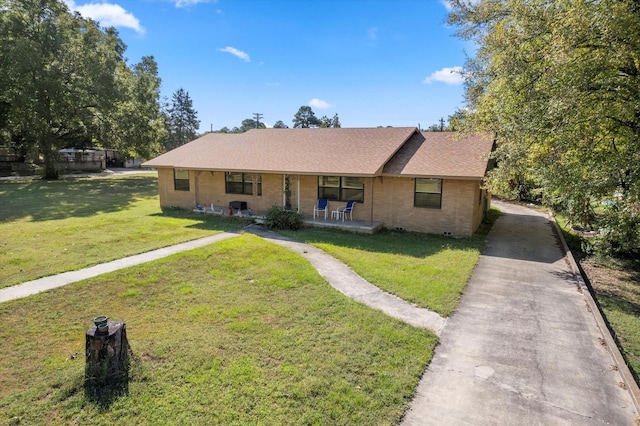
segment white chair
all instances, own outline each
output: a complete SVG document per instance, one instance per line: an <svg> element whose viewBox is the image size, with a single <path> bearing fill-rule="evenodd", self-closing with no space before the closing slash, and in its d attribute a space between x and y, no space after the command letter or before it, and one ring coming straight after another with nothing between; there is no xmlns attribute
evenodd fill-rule
<svg viewBox="0 0 640 426"><path fill-rule="evenodd" d="M342 209L337 209L337 218L340 218L341 215L343 222L347 213L350 215L350 220L353 220L352 216L352 212L354 207L357 201L353 201L349 200L351 201L347 201L347 205Z"/></svg>

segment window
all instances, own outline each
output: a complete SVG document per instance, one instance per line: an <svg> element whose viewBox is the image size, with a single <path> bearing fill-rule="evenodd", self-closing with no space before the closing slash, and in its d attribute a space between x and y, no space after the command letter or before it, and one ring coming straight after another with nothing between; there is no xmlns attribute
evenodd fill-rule
<svg viewBox="0 0 640 426"><path fill-rule="evenodd" d="M441 208L442 192L442 179L436 179L416 178L415 183L414 206L417 207Z"/></svg>
<svg viewBox="0 0 640 426"><path fill-rule="evenodd" d="M253 195L254 175L256 178L256 194L260 196L262 195L261 186L261 176L247 173L235 172L225 172L225 189L227 194L236 194Z"/></svg>
<svg viewBox="0 0 640 426"><path fill-rule="evenodd" d="M174 169L174 189L177 191L190 191L189 176L189 170L184 170Z"/></svg>
<svg viewBox="0 0 640 426"><path fill-rule="evenodd" d="M318 176L318 198L325 198L338 201L346 201L351 200L359 202L364 202L364 185L362 177L350 177L328 176Z"/></svg>

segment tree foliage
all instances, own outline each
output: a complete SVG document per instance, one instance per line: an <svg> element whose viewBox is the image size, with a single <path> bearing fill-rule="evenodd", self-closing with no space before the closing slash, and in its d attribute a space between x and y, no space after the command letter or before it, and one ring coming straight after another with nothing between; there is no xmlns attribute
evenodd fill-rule
<svg viewBox="0 0 640 426"><path fill-rule="evenodd" d="M123 67L123 77L120 81L119 87L123 94L116 112L110 120L113 126L112 132L101 141L104 146L114 148L131 156L139 156L147 159L158 154L162 149L162 142L167 138L167 131L165 127L165 118L161 110L160 95L160 88L161 80L158 76L158 69L157 64L153 56L146 56L130 70L127 66Z"/></svg>
<svg viewBox="0 0 640 426"><path fill-rule="evenodd" d="M321 117L320 120L320 126L318 127L327 128L340 128L341 126L339 119L338 114L336 113L333 118L329 118L326 116Z"/></svg>
<svg viewBox="0 0 640 426"><path fill-rule="evenodd" d="M240 129L240 132L245 132L249 130L258 128L259 129L263 129L267 127L264 123L256 121L256 120L251 118L247 118L242 121Z"/></svg>
<svg viewBox="0 0 640 426"><path fill-rule="evenodd" d="M283 121L279 120L273 125L273 128L288 128L288 127Z"/></svg>
<svg viewBox="0 0 640 426"><path fill-rule="evenodd" d="M639 248L640 170L640 10L636 2L611 0L588 2L577 0L491 0L479 2L453 0L449 23L458 26L458 36L476 42L480 49L466 64L466 96L472 113L464 121L466 127L496 132L498 144L496 155L500 165L492 175L492 184L523 196L538 197L547 204L567 213L576 221L591 226L593 204L605 200L616 204L609 216L607 228L612 236L611 245L621 252Z"/></svg>
<svg viewBox="0 0 640 426"><path fill-rule="evenodd" d="M307 106L301 106L294 116L293 123L293 128L308 128L317 127L321 125L321 121L316 117L311 107Z"/></svg>
<svg viewBox="0 0 640 426"><path fill-rule="evenodd" d="M84 147L98 145L108 146L125 126L116 120L125 116L133 127L140 125L135 118L149 124L154 118L139 109L132 108L133 115L124 113L125 104L131 102L138 108L148 108L148 99L132 98L143 93L137 85L144 83L146 69L129 69L123 56L126 48L114 28L102 29L97 22L69 12L63 2L52 0L29 0L13 1L5 0L0 3L0 135L4 140L19 143L23 151L43 160L45 177L57 178L56 162L59 148L70 146ZM144 136L130 131L126 134L144 139L144 143L135 142L134 151L142 153L148 140ZM121 141L132 140L118 135Z"/></svg>
<svg viewBox="0 0 640 426"><path fill-rule="evenodd" d="M167 111L166 124L168 135L164 145L165 152L189 142L196 138L200 122L197 117L197 113L193 107L193 103L188 92L181 87L173 93L171 106Z"/></svg>

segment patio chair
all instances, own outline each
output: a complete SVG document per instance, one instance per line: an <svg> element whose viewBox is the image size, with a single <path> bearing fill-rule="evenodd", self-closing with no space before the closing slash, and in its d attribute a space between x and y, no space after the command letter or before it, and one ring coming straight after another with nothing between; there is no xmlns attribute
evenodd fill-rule
<svg viewBox="0 0 640 426"><path fill-rule="evenodd" d="M351 222L353 220L352 216L352 212L354 207L356 203L356 201L348 200L346 206L342 209L337 209L338 213L337 215L338 217L342 216L342 220L344 221L346 214L350 214L350 218Z"/></svg>
<svg viewBox="0 0 640 426"><path fill-rule="evenodd" d="M329 203L329 199L318 199L317 204L314 206L313 215L314 220L320 212L324 212L324 217L325 221L327 219L327 215Z"/></svg>

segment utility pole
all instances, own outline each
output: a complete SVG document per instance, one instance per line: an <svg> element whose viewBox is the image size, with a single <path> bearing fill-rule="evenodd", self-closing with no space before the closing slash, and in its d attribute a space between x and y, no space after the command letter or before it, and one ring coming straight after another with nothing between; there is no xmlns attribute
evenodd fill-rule
<svg viewBox="0 0 640 426"><path fill-rule="evenodd" d="M442 118L439 120L440 124L440 131L443 132L444 130L444 119Z"/></svg>
<svg viewBox="0 0 640 426"><path fill-rule="evenodd" d="M256 125L256 129L259 128L259 121L261 117L262 119L263 114L259 113L253 113L254 117L255 117Z"/></svg>

